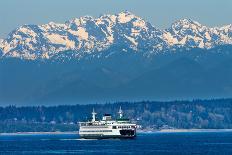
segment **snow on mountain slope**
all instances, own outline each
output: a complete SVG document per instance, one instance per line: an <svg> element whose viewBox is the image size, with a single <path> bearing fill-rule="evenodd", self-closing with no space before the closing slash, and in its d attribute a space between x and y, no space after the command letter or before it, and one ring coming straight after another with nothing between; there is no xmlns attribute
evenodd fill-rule
<svg viewBox="0 0 232 155"><path fill-rule="evenodd" d="M110 47L115 45L133 49L133 50L154 53L171 48L176 45L185 47L196 48L194 47L203 48L211 48L223 44L232 44L232 26L230 25L219 28L209 28L189 19L180 20L174 23L169 29L163 30L157 29L148 22L137 16L127 11L114 15L103 15L98 18L95 18L88 16L77 18L67 21L63 24L60 24L52 22L42 25L24 25L11 32L6 39L0 41L0 49L2 57L16 57L26 59L48 59L59 53L69 50L73 51L72 56L79 58L84 54L88 54L103 51Z"/></svg>
<svg viewBox="0 0 232 155"><path fill-rule="evenodd" d="M232 24L228 25L227 25L220 28L217 28L217 31L219 31L221 38L221 40L219 42L222 44L226 43L227 44L232 44Z"/></svg>
<svg viewBox="0 0 232 155"><path fill-rule="evenodd" d="M171 28L165 30L164 37L165 40L171 45L181 45L186 47L190 47L195 48L193 47L204 48L210 48L223 44L231 44L232 37L228 34L231 33L232 28L227 26L220 28L209 28L205 26L204 26L197 22L189 19L183 19L178 21L177 21L171 25Z"/></svg>

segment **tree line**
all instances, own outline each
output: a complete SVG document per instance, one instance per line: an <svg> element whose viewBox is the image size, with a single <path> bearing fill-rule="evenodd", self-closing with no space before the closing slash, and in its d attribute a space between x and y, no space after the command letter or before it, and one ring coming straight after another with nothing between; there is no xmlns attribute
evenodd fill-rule
<svg viewBox="0 0 232 155"><path fill-rule="evenodd" d="M211 100L176 101L164 102L151 101L129 102L119 102L102 104L74 105L43 106L24 106L20 107L12 105L4 107L0 107L0 132L8 132L31 131L66 131L77 130L77 123L80 121L85 121L91 119L91 114L93 107L97 113L97 118L100 119L104 113L111 113L114 118L118 117L118 112L120 105L124 112L124 116L141 125L143 129L177 128L188 129L192 128L207 129L211 128L215 129L222 128L232 128L232 99L213 99Z"/></svg>

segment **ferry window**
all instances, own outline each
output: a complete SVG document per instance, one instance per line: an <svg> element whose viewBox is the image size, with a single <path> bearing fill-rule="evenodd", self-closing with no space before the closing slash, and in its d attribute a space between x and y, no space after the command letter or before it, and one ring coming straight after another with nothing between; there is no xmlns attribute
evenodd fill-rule
<svg viewBox="0 0 232 155"><path fill-rule="evenodd" d="M112 129L116 129L116 126L112 126Z"/></svg>

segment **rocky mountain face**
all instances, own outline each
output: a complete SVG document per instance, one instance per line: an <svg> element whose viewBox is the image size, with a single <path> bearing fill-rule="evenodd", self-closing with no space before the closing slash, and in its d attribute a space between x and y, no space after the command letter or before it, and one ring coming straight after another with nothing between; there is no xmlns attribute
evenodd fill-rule
<svg viewBox="0 0 232 155"><path fill-rule="evenodd" d="M219 45L232 44L232 26L230 25L219 28L209 28L189 19L184 19L177 21L171 25L171 27L165 30L160 30L156 28L148 22L137 16L127 11L114 15L103 15L97 18L95 18L88 16L77 18L67 21L63 24L60 24L52 22L42 25L24 25L11 32L6 39L0 40L1 57L12 57L26 59L49 59L58 54L62 54L62 57L68 57L64 51L70 50L73 51L70 58L76 58L80 59L83 55L90 54L97 54L106 50L114 46L121 46L132 49L135 51L143 51L147 55L163 52L177 47L196 48L209 49Z"/></svg>

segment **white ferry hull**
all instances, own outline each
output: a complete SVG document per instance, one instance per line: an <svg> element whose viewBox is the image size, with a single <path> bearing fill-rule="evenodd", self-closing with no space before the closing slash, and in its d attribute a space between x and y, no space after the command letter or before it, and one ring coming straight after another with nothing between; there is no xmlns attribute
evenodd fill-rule
<svg viewBox="0 0 232 155"><path fill-rule="evenodd" d="M110 127L108 128L103 128L101 129L97 128L88 129L84 128L80 128L79 134L81 138L88 139L98 139L115 138L132 138L136 137L136 129L113 129Z"/></svg>
<svg viewBox="0 0 232 155"><path fill-rule="evenodd" d="M89 139L106 139L110 138L108 139L113 138L135 138L136 136L136 132L135 130L125 131L125 130L121 132L128 132L131 134L119 134L121 133L117 134L111 133L106 134L104 133L105 134L101 133L89 133L87 134L79 133L80 138Z"/></svg>

